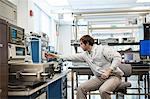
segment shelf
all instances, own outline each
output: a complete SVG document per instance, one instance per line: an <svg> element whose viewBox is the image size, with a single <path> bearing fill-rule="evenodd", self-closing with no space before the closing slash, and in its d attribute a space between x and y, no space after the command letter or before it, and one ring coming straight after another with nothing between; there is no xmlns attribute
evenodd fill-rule
<svg viewBox="0 0 150 99"><path fill-rule="evenodd" d="M78 47L81 45L79 44L74 44L76 43L72 44L71 45L71 46Z"/></svg>
<svg viewBox="0 0 150 99"><path fill-rule="evenodd" d="M134 42L136 43L108 43L109 46L113 46L124 45L139 45L139 42ZM79 47L81 45L77 43L76 44L74 43L75 44L71 44L71 46ZM100 45L99 43L98 45Z"/></svg>
<svg viewBox="0 0 150 99"><path fill-rule="evenodd" d="M114 46L127 45L139 45L139 42L135 42L133 43L108 43L109 46ZM77 48L81 45L78 43L74 43L70 45L73 46L74 46L76 52L77 54ZM126 52L124 51L117 51L120 52ZM139 52L137 51L132 51L135 52ZM100 45L99 43L98 45Z"/></svg>
<svg viewBox="0 0 150 99"><path fill-rule="evenodd" d="M114 46L117 45L115 46L122 45L139 45L139 42L134 42L136 43L108 43L108 45L113 46Z"/></svg>
<svg viewBox="0 0 150 99"><path fill-rule="evenodd" d="M118 27L117 26L115 27L93 27L88 29L91 30L98 30L111 29L131 29L142 28L142 26L128 26L120 27L122 26Z"/></svg>
<svg viewBox="0 0 150 99"><path fill-rule="evenodd" d="M129 53L126 51L117 51L120 53ZM131 51L129 52L137 53L140 51Z"/></svg>

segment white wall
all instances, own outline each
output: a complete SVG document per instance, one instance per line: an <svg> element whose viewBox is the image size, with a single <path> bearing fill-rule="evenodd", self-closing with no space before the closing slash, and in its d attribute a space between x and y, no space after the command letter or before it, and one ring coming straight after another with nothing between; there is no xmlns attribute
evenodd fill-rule
<svg viewBox="0 0 150 99"><path fill-rule="evenodd" d="M52 32L56 32L55 30L55 26L56 24L54 20L56 20L57 22L58 17L55 13L55 15L51 13L50 8L50 7L47 3L42 0L8 0L17 5L17 25L25 29L25 33L29 33L29 32L34 30L34 19L33 21L34 15L32 17L30 16L29 15L29 11L32 10L33 10L34 3L36 3L46 14L47 12L47 15L51 16L53 24L52 22ZM63 25L61 24L59 28L59 35L56 43L52 44L55 45L57 44L57 51L63 54L68 54L74 52L74 48L69 44L71 44L70 42L73 35L72 34L72 29L71 25L66 25L68 24ZM135 33L136 36L134 37L139 37L138 39L144 38L143 37L143 29L141 29L137 32L139 33ZM53 36L52 38L54 39ZM34 14L34 12L32 13ZM149 16L148 17L149 19Z"/></svg>
<svg viewBox="0 0 150 99"><path fill-rule="evenodd" d="M52 16L52 18L53 18L57 19L56 15L52 15L50 10L50 6L45 2L42 0L7 0L9 1L16 5L17 5L17 25L25 29L25 33L29 33L34 30L34 12L33 12L33 16L31 16L29 15L29 11L31 10L33 11L34 3L38 5L47 15Z"/></svg>
<svg viewBox="0 0 150 99"><path fill-rule="evenodd" d="M20 28L21 27L25 29L25 33L29 33L29 28L28 30L29 26L28 23L29 25L28 21L29 22L28 18L29 20L28 7L28 0L18 0L17 7L17 24ZM31 20L30 22L32 22Z"/></svg>
<svg viewBox="0 0 150 99"><path fill-rule="evenodd" d="M41 0L30 0L31 1L32 1L37 5L48 15L54 20L58 20L58 15L57 14L53 14L51 13L51 9L50 5L46 2L46 0L45 1ZM28 0L28 1L29 1L29 0Z"/></svg>
<svg viewBox="0 0 150 99"><path fill-rule="evenodd" d="M49 38L51 42L49 43L50 45L55 47L55 50L57 50L57 42L56 38L57 40L56 31L56 24L57 24L55 20L51 19L51 34L54 35Z"/></svg>
<svg viewBox="0 0 150 99"><path fill-rule="evenodd" d="M70 25L61 25L59 28L59 39L58 37L59 41L59 46L58 51L62 54L72 54L71 40L72 34L72 26Z"/></svg>
<svg viewBox="0 0 150 99"><path fill-rule="evenodd" d="M7 0L9 1L16 5L17 7L17 26L21 27L25 29L25 33L28 33L33 30L34 24L33 25L34 21L33 23L33 17L29 16L29 10L33 10L33 0Z"/></svg>
<svg viewBox="0 0 150 99"><path fill-rule="evenodd" d="M52 21L51 27L51 31L52 33L56 33L56 22L58 18L56 14L51 14L49 5L45 2L44 2L41 0L19 0L18 3L18 26L22 26L21 27L25 28L26 33L28 33L34 30L34 19L33 21L34 16L33 14L33 17L29 16L29 11L32 10L33 10L34 3L38 5L45 13L51 17L51 23ZM71 48L70 43L72 35L71 37L72 28L71 30L71 25L61 25L59 28L59 34L58 38L56 37L50 37L50 40L51 38L53 42L55 40L53 39L57 39L57 42L55 42L49 43L52 44L53 46L57 46L56 50L60 53L71 53ZM68 38L63 38L66 37ZM32 13L34 14L34 12Z"/></svg>
<svg viewBox="0 0 150 99"><path fill-rule="evenodd" d="M16 5L17 5L18 1L19 0L7 0Z"/></svg>

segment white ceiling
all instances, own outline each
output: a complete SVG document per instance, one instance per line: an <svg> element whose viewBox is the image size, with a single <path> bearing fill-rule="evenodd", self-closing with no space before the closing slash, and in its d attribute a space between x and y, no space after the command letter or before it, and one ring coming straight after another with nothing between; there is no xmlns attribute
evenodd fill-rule
<svg viewBox="0 0 150 99"><path fill-rule="evenodd" d="M150 2L143 2L145 3L139 2L137 4L137 0L53 0L53 3L52 0L47 0L51 6L52 8L51 7L52 12L57 13L73 13L79 16L78 18L82 18L86 20L99 19L106 19L104 20L111 19L117 21L117 20L121 22L124 21L126 21L128 19L133 19L141 15L143 16L144 15L148 13L150 13ZM150 1L150 0L146 0L146 1ZM95 15L96 14L98 15ZM120 19L121 18L123 19Z"/></svg>
<svg viewBox="0 0 150 99"><path fill-rule="evenodd" d="M97 9L102 8L115 8L119 6L119 7L124 6L128 6L130 3L130 5L135 3L137 1L135 0L68 0L73 10L74 8L75 10L78 9L93 9L97 8L95 9L99 8Z"/></svg>
<svg viewBox="0 0 150 99"><path fill-rule="evenodd" d="M137 7L150 6L150 2L149 3L147 2L143 3L139 3L135 2L138 0L57 0L51 1L53 0L47 0L52 7L52 9L53 11L58 13L61 12L65 12L63 13L70 12L80 12L96 10L109 9L117 9L128 8ZM150 1L148 0L145 1Z"/></svg>

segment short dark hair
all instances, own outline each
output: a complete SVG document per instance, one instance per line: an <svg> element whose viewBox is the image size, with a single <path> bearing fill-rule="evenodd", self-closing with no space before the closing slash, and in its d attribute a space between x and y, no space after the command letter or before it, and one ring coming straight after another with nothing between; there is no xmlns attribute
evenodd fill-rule
<svg viewBox="0 0 150 99"><path fill-rule="evenodd" d="M88 42L89 44L89 45L93 46L94 42L94 39L89 35L85 35L81 37L80 40L81 41L86 45Z"/></svg>

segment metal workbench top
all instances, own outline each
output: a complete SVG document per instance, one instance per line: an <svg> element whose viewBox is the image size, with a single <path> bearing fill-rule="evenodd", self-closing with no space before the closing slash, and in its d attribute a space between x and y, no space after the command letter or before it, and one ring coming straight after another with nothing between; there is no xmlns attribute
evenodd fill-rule
<svg viewBox="0 0 150 99"><path fill-rule="evenodd" d="M45 83L42 85L33 89L31 89L23 91L18 91L16 90L12 91L8 91L8 96L28 96L34 93L43 88L48 86L50 84L65 76L65 74L66 76L68 72L69 74L69 70L65 70L67 71L62 71L64 72L60 73L55 74L53 78L52 79L48 79L47 82L48 83Z"/></svg>

